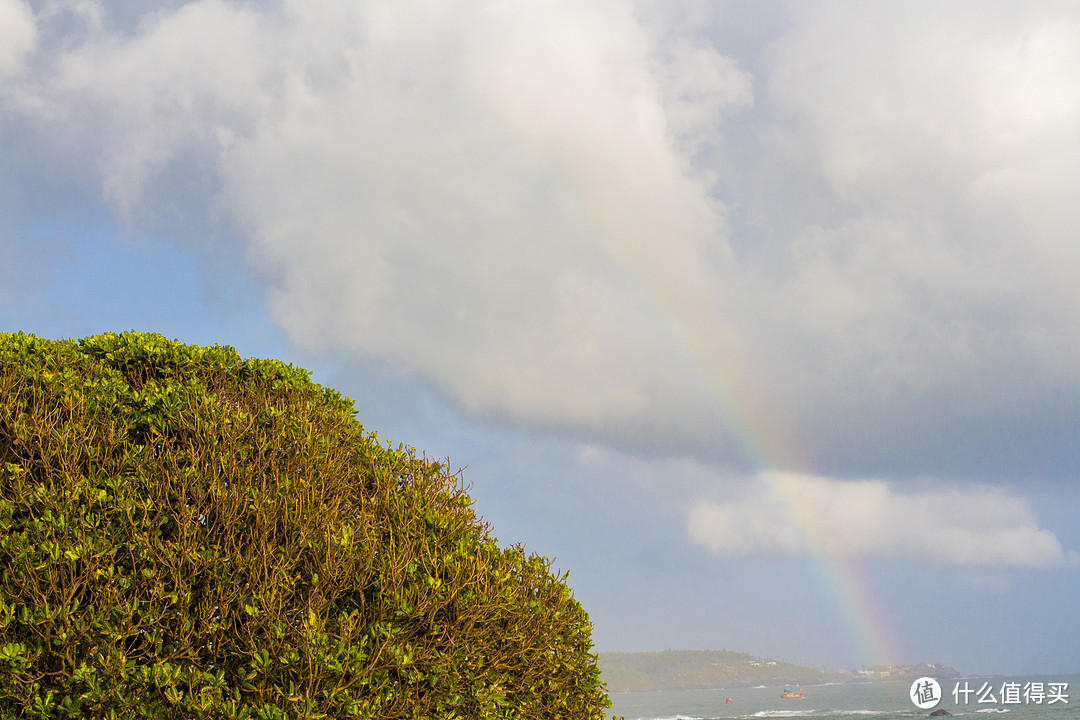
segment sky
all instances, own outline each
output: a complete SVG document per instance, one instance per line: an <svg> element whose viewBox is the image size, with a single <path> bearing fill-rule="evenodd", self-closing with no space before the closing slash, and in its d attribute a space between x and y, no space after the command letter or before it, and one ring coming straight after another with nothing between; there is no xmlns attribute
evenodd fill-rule
<svg viewBox="0 0 1080 720"><path fill-rule="evenodd" d="M294 363L353 399L365 428L462 469L478 511L498 539L550 557L591 616L596 650L728 649L829 668L940 661L967 673L1023 674L1080 672L1080 483L1080 71L1080 8L1069 2L656 1L184 0L0 0L0 327L57 339L132 329Z"/></svg>

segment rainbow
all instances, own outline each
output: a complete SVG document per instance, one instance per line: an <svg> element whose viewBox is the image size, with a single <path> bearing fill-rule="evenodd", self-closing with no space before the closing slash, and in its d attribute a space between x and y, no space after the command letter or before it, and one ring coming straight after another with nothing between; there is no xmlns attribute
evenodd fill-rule
<svg viewBox="0 0 1080 720"><path fill-rule="evenodd" d="M864 571L854 559L836 554L793 504L794 500L777 478L776 469L811 474L813 465L810 452L787 422L777 400L760 395L760 390L769 386L754 376L734 332L720 332L717 338L702 337L699 312L687 307L685 297L675 298L655 280L653 269L612 238L618 235L592 222L602 245L640 304L667 336L668 346L677 351L682 369L705 389L716 428L733 439L745 456L741 459L754 470L757 479L803 538L820 591L835 610L837 622L848 631L850 649L863 666L895 663L903 656L890 634L887 622Z"/></svg>
<svg viewBox="0 0 1080 720"><path fill-rule="evenodd" d="M888 630L889 624L885 618L868 580L860 571L860 566L851 558L837 554L817 528L804 521L805 512L800 512L784 483L780 482L780 474L766 471L757 473L759 480L767 489L770 496L783 510L788 521L798 528L810 553L810 559L822 593L828 598L842 626L847 628L850 646L862 666L895 664L902 655Z"/></svg>
<svg viewBox="0 0 1080 720"><path fill-rule="evenodd" d="M743 364L730 362L726 374L715 373L685 331L678 334L684 354L691 359L697 375L707 386L712 407L754 463L757 480L765 487L770 498L782 509L788 522L797 528L809 553L811 568L818 581L819 589L834 609L838 623L847 629L850 649L863 667L894 664L902 656L888 630L889 624L886 620L867 577L854 559L836 553L817 527L807 522L788 490L773 470L780 469L809 472L809 455L792 430L767 413L771 404L765 401L756 402L749 389L763 386L753 381Z"/></svg>

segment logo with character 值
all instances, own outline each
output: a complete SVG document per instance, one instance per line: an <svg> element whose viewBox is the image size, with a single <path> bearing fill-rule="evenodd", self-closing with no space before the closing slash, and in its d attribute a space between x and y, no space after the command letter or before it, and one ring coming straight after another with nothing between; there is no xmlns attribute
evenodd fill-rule
<svg viewBox="0 0 1080 720"><path fill-rule="evenodd" d="M914 681L911 686L909 691L909 695L913 703L919 708L924 710L933 708L940 702L942 697L941 688L936 679L929 677L921 677Z"/></svg>

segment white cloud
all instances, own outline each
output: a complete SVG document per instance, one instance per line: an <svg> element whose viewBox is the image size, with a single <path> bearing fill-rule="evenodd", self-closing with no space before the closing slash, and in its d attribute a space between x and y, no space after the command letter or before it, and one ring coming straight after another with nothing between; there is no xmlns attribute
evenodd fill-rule
<svg viewBox="0 0 1080 720"><path fill-rule="evenodd" d="M746 101L747 78L714 52L682 50L670 72L709 80L699 96L679 93L680 126L673 128L666 112L665 76L648 31L620 3L557 3L509 9L498 3L472 3L436 12L406 3L375 12L363 5L340 20L352 32L343 63L318 84L301 72L289 75L275 112L230 151L224 162L227 198L252 230L252 258L280 280L272 285L271 311L296 340L314 348L363 352L387 358L431 377L473 411L596 429L695 412L695 389L678 370L662 315L677 315L697 332L725 333L715 273L703 249L724 257L723 205L710 196L707 183L677 151L676 143L715 121L720 110ZM317 30L289 18L303 45L293 48L292 64L308 68L327 43Z"/></svg>
<svg viewBox="0 0 1080 720"><path fill-rule="evenodd" d="M36 30L33 13L23 0L0 0L0 76L14 72L19 66L24 56L33 49L36 41Z"/></svg>
<svg viewBox="0 0 1080 720"><path fill-rule="evenodd" d="M1052 567L1075 561L1075 553L1065 553L1054 534L1039 527L1036 517L1024 499L995 488L978 486L904 494L897 492L887 483L879 480L845 481L798 474L770 472L762 474L753 492L733 502L702 501L689 514L687 528L693 541L723 555L817 553L830 557L903 560L934 565L977 567Z"/></svg>
<svg viewBox="0 0 1080 720"><path fill-rule="evenodd" d="M745 324L739 329L789 416L831 469L846 461L845 472L889 471L905 458L916 459L915 473L954 461L990 472L1044 462L1049 456L1002 440L1040 428L1052 448L1067 433L1061 407L1076 408L1080 376L1073 361L1080 349L1080 290L1071 270L1079 260L1080 207L1065 195L1080 181L1080 51L1072 40L1080 28L1080 12L1059 4L914 4L895 5L830 2L792 7L789 29L771 45L762 64L754 154L739 158L724 180L750 215L742 229L757 241L746 246Z"/></svg>
<svg viewBox="0 0 1080 720"><path fill-rule="evenodd" d="M177 169L192 157L207 158L211 169L238 134L249 132L258 115L267 110L266 83L271 83L268 20L248 10L219 0L199 0L168 13L147 17L140 33L130 37L100 32L100 18L85 19L85 41L55 58L55 72L43 79L41 98L27 110L50 122L61 138L97 152L104 196L127 224L170 211L171 198L184 178ZM152 197L151 188L163 178L166 191ZM215 178L205 177L202 182L215 186Z"/></svg>
<svg viewBox="0 0 1080 720"><path fill-rule="evenodd" d="M928 419L961 433L1044 416L1041 403L1080 394L1080 285L1074 282L1080 209L1068 193L1080 183L1080 53L1075 42L1080 16L1066 6L1034 3L986 14L982 4L899 6L836 2L794 8L761 57L730 57L695 26L710 10L604 0L508 7L495 1L432 4L287 0L266 4L195 0L114 29L119 5L76 3L78 20L39 16L39 36L48 39L11 101L39 139L37 152L62 154L85 173L100 173L102 195L125 222L180 229L196 213L233 231L265 281L271 315L295 343L319 352L376 357L430 380L472 413L568 430L629 446L731 458L733 429L755 443L788 425L822 463L890 464L885 447L917 459L938 438ZM33 25L0 23L18 52L34 43ZM767 448L765 461L795 467L779 448ZM8 0L0 12L26 19L26 5ZM31 160L10 175L36 171ZM945 415L932 405L950 397Z"/></svg>
<svg viewBox="0 0 1080 720"><path fill-rule="evenodd" d="M1077 113L1080 93L1074 82L1080 56L1073 39L1080 21L1074 9L1037 3L985 12L985 3L954 3L947 7L927 3L885 7L826 1L813 8L796 8L791 29L771 50L768 93L802 129L827 178L837 190L853 196L879 194L878 201L901 200L933 191L927 187L899 187L913 176L931 171L939 175L934 187L946 186L952 190L1012 165L1034 165L1077 142L1063 122Z"/></svg>
<svg viewBox="0 0 1080 720"><path fill-rule="evenodd" d="M724 112L750 103L750 77L710 47L684 40L665 48L622 2L554 3L510 9L498 2L432 6L420 3L286 2L270 13L218 0L198 0L146 19L132 35L111 34L88 22L82 39L57 55L22 108L100 166L104 195L129 223L193 209L175 207L177 187L195 177L211 207L193 208L231 219L247 231L248 257L267 279L271 314L295 342L310 349L381 357L431 378L472 411L603 431L625 424L634 428L704 421L710 414L674 340L691 337L716 364L733 344L724 313L727 254L723 204L710 194L709 178L680 151L705 141Z"/></svg>
<svg viewBox="0 0 1080 720"><path fill-rule="evenodd" d="M1042 366L1075 391L1080 376L1063 364L1080 349L1080 316L1071 310L1080 300L1071 269L1080 258L1076 241L1080 210L1066 195L1080 180L1080 138L1074 130L1080 117L1080 51L1073 40L1080 31L1080 13L1066 6L956 3L891 6L829 2L796 12L792 30L775 44L770 55L768 95L780 112L772 124L784 141L772 141L828 184L831 214L811 218L797 231L791 279L780 286L778 314L794 312L802 328L810 328L816 359L841 377L865 377L872 388L886 366L938 389L964 382L976 357L981 381L1014 367ZM1054 326L1054 340L1044 335L1048 322Z"/></svg>

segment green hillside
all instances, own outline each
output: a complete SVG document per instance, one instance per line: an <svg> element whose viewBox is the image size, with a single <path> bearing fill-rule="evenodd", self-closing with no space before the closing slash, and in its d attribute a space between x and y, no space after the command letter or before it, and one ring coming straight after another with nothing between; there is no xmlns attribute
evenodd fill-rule
<svg viewBox="0 0 1080 720"><path fill-rule="evenodd" d="M950 678L959 675L954 668L938 665L877 666L860 671L830 670L808 667L772 659L757 658L747 653L720 651L668 650L663 652L601 653L599 664L602 679L611 693L641 691L791 685L811 685L832 682L861 682L884 679L903 679L929 675L940 678Z"/></svg>

